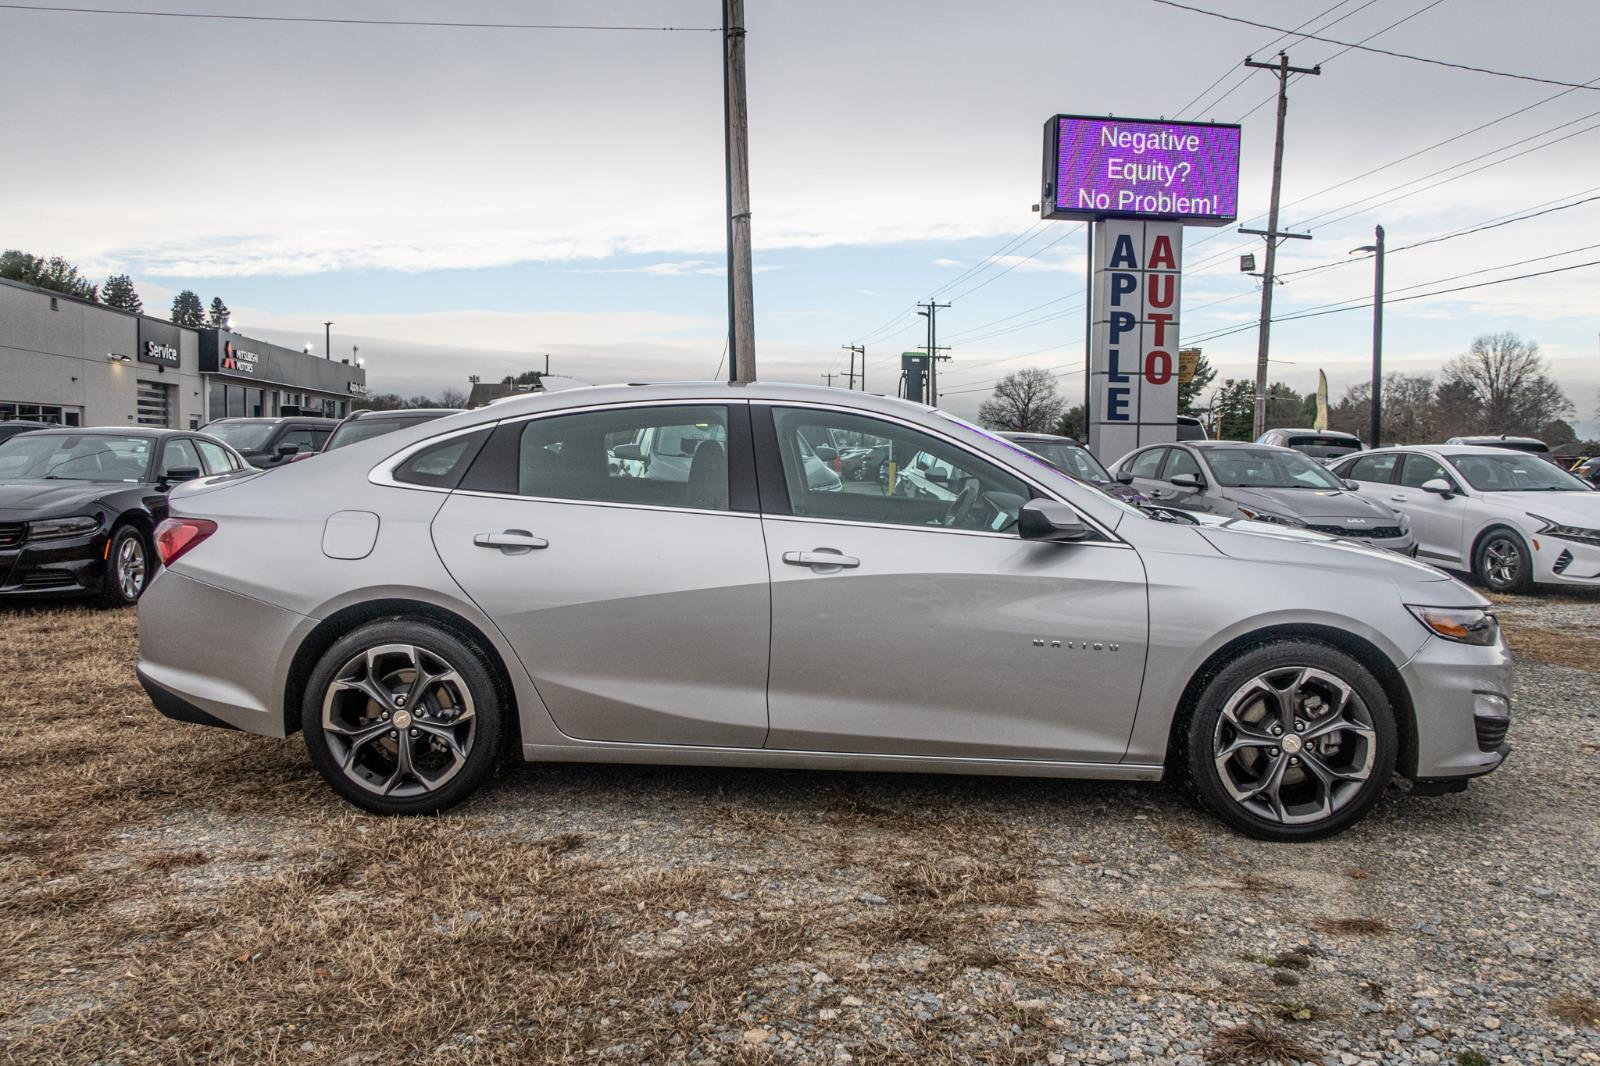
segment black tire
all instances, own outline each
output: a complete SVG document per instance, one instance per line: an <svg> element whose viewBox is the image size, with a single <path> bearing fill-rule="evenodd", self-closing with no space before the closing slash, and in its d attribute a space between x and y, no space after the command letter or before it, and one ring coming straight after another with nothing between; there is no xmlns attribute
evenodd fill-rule
<svg viewBox="0 0 1600 1066"><path fill-rule="evenodd" d="M106 554L98 600L103 606L115 608L126 607L137 602L155 572L156 559L149 540L137 526L124 523L113 530ZM131 555L136 561L138 575L136 580L132 580L126 569Z"/></svg>
<svg viewBox="0 0 1600 1066"><path fill-rule="evenodd" d="M1250 648L1223 665L1202 690L1183 739L1184 771L1202 803L1231 827L1259 839L1282 842L1310 841L1339 833L1363 817L1379 799L1394 773L1398 743L1393 711L1384 690L1367 668L1344 652L1313 640L1276 640ZM1293 684L1287 698L1266 696L1262 681L1275 692L1285 682ZM1271 728L1281 724L1284 704L1293 704L1281 741ZM1337 720L1351 723L1316 737L1319 730ZM1269 793L1241 800L1253 787L1271 789ZM1222 753L1232 747L1238 750L1224 760ZM1239 728L1225 720L1230 711ZM1325 679L1343 682L1343 691ZM1274 771L1278 773L1276 786L1269 785ZM1345 689L1353 699L1339 698Z"/></svg>
<svg viewBox="0 0 1600 1066"><path fill-rule="evenodd" d="M1532 587L1533 563L1531 553L1522 537L1510 528L1498 527L1488 531L1481 538L1473 555L1473 573L1476 580L1491 591L1507 594L1523 593Z"/></svg>
<svg viewBox="0 0 1600 1066"><path fill-rule="evenodd" d="M342 637L321 657L307 684L302 703L302 729L313 764L331 786L353 804L373 813L392 815L428 814L448 809L474 793L492 773L507 738L506 705L483 652L454 633L431 623L394 618L368 623ZM440 681L413 696L418 663L428 675L449 668ZM401 743L407 744L408 773L402 768ZM386 649L411 648L409 669L405 653ZM356 687L364 679L374 684L369 690ZM374 691L384 694L384 703L367 694Z"/></svg>

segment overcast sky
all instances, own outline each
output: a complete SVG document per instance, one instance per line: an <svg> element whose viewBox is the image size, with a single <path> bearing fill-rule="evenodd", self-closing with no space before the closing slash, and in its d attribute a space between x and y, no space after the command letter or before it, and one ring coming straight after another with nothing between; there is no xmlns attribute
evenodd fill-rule
<svg viewBox="0 0 1600 1066"><path fill-rule="evenodd" d="M332 318L336 356L358 344L375 390L421 392L544 365L593 382L713 376L725 335L720 49L715 32L568 32L288 24L0 10L0 56L8 81L0 245L68 256L94 273L131 272L148 308L162 314L180 287L225 298L243 333L320 347L323 320ZM1036 223L1042 122L1060 112L1181 116L1243 122L1242 224L1266 210L1271 161L1273 77L1234 69L1251 53L1270 59L1276 34L1138 0L1017 2L750 0L747 13L758 358L761 376L818 383L847 363L841 344L867 343L870 389L893 389L898 353L922 343L922 321L908 309L1017 237L1014 252L940 292L948 406L969 414L997 376L1023 366L1050 367L1070 395L1081 395L1084 232L1076 222ZM1383 223L1391 248L1600 192L1600 93L1418 64L1313 41L1288 42L1292 62L1325 67L1291 86L1282 223L1315 236L1286 244L1279 272L1342 259ZM1599 76L1600 3L1579 0L1198 0L1210 9L1354 41L1468 64L1581 84ZM1586 422L1600 386L1599 267L1389 306L1386 361L1392 369L1431 373L1480 333L1508 328L1539 341ZM716 0L632 2L473 0L97 0L100 7L402 19L713 27L721 16ZM1391 256L1390 298L1600 259L1600 201ZM1261 245L1228 229L1187 229L1182 329L1186 342L1255 317L1260 288L1238 272L1237 254ZM1274 327L1274 377L1306 390L1324 368L1338 393L1369 372L1370 316L1358 310ZM1370 294L1370 262L1288 277L1276 294L1278 314ZM1201 344L1223 376L1251 376L1257 338L1251 330Z"/></svg>

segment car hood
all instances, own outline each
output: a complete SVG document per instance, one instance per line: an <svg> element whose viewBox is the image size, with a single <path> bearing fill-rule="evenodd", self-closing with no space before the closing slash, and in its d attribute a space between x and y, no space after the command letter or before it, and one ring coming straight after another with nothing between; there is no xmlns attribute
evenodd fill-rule
<svg viewBox="0 0 1600 1066"><path fill-rule="evenodd" d="M1398 587L1428 585L1427 603L1436 606L1483 606L1489 602L1439 569L1384 549L1368 547L1357 542L1268 523L1234 520L1220 521L1204 521L1194 530L1218 551L1231 558L1339 573L1359 572L1392 580Z"/></svg>
<svg viewBox="0 0 1600 1066"><path fill-rule="evenodd" d="M134 487L134 483L122 482L97 482L42 479L0 480L0 518L13 521L67 514L94 503L109 492L125 490Z"/></svg>
<svg viewBox="0 0 1600 1066"><path fill-rule="evenodd" d="M1588 528L1600 528L1600 492L1575 491L1571 492L1537 492L1513 491L1482 493L1479 498L1497 507L1505 508L1519 517L1531 513L1564 525Z"/></svg>
<svg viewBox="0 0 1600 1066"><path fill-rule="evenodd" d="M1353 529L1359 529L1362 524L1392 524L1395 519L1395 511L1358 493L1340 489L1335 490L1239 488L1227 487L1222 490L1224 497L1232 502L1273 513L1309 519L1358 519L1348 524Z"/></svg>

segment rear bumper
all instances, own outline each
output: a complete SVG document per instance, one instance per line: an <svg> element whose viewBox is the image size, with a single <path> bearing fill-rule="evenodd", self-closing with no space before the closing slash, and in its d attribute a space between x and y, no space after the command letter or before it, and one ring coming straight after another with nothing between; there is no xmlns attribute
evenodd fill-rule
<svg viewBox="0 0 1600 1066"><path fill-rule="evenodd" d="M1417 763L1408 776L1419 782L1474 778L1492 772L1504 762L1511 750L1505 739L1510 726L1512 674L1510 655L1503 642L1493 648L1474 647L1433 638L1399 671L1412 697L1417 727Z"/></svg>

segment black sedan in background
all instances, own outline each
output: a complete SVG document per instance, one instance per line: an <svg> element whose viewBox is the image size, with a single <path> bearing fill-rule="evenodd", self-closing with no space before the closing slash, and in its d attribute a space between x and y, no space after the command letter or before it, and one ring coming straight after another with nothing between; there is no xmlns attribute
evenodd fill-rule
<svg viewBox="0 0 1600 1066"><path fill-rule="evenodd" d="M38 422L22 420L0 420L0 442L18 434L30 432L42 429L49 428L46 424Z"/></svg>
<svg viewBox="0 0 1600 1066"><path fill-rule="evenodd" d="M206 475L248 470L248 465L234 449L203 435L163 429L51 428L20 434L0 443L0 597L94 595L110 606L136 602L157 566L154 529L166 512L166 493L173 485Z"/></svg>

